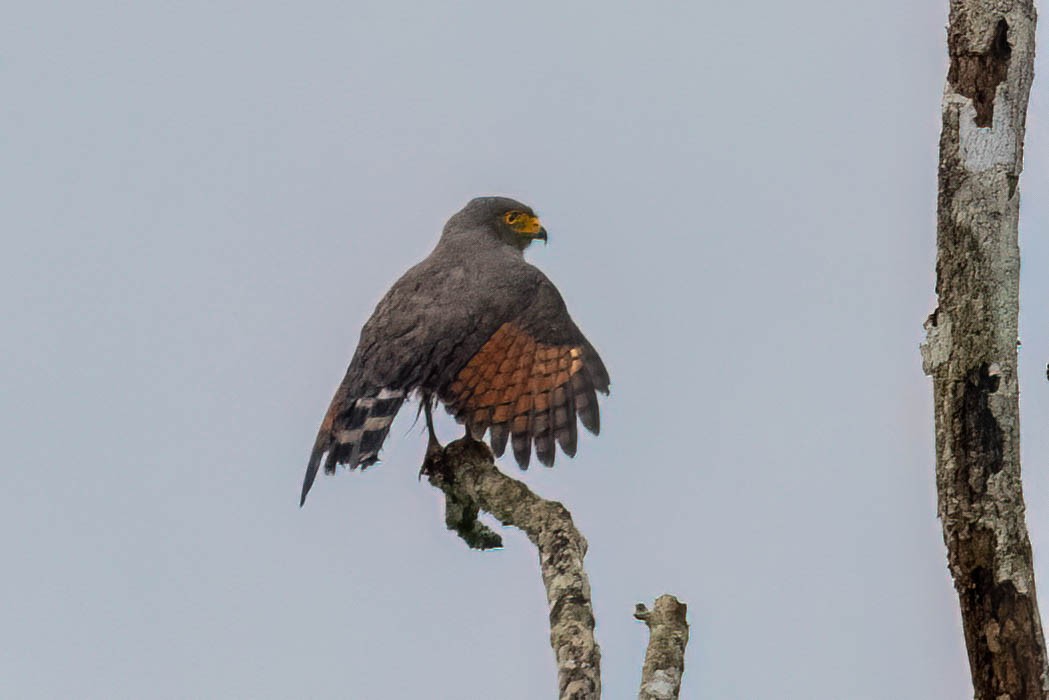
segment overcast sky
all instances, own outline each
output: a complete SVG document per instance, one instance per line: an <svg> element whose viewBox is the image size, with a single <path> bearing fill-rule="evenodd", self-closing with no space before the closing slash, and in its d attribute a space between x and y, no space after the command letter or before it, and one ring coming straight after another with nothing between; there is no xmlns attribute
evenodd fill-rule
<svg viewBox="0 0 1049 700"><path fill-rule="evenodd" d="M972 696L957 607L936 517L930 383L920 370L921 323L934 306L936 152L944 75L947 2L508 3L480 2L22 3L7 8L0 30L0 433L7 458L0 485L0 696L11 698L403 698L531 700L555 696L556 678L535 551L521 534L506 530L504 551L475 553L443 528L441 494L416 478L426 440L410 406L395 423L379 466L318 481L304 510L297 504L303 469L318 424L375 302L398 275L430 250L446 218L475 194L511 194L537 208L551 241L528 254L560 287L575 318L603 355L614 382L598 439L581 439L578 456L522 475L537 492L565 502L585 536L607 698L636 694L646 636L632 606L670 591L688 603L692 628L683 698L953 700ZM1021 366L1025 484L1038 576L1049 587L1048 293L1049 50L1041 50L1028 127L1021 238L1024 261Z"/></svg>

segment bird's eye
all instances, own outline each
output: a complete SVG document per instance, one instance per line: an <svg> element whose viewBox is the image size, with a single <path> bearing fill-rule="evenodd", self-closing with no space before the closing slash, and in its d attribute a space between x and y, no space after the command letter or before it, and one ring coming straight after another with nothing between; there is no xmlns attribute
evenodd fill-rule
<svg viewBox="0 0 1049 700"><path fill-rule="evenodd" d="M505 214L504 218L507 224L512 224L516 223L520 216L518 212L510 212Z"/></svg>

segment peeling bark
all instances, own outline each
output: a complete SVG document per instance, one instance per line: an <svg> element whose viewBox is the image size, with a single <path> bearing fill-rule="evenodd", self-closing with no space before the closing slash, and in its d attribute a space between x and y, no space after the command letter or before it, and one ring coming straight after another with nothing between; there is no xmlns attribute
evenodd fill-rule
<svg viewBox="0 0 1049 700"><path fill-rule="evenodd" d="M639 700L678 700L684 668L684 655L689 637L689 628L686 620L687 606L671 595L662 595L655 601L654 608L650 611L641 603L636 606L635 617L647 625L650 635L643 668Z"/></svg>
<svg viewBox="0 0 1049 700"><path fill-rule="evenodd" d="M939 172L937 281L938 307L925 323L927 337L922 349L924 371L933 378L936 431L938 506L951 573L958 593L976 700L1013 700L1049 697L1049 670L1038 608L1020 476L1017 359L1019 270L1017 185L1022 166L1025 118L1033 71L1035 13L1031 0L951 0L948 46L951 61L944 93Z"/></svg>
<svg viewBox="0 0 1049 700"><path fill-rule="evenodd" d="M496 468L490 450L482 443L465 437L428 456L423 471L429 481L446 494L446 523L473 548L485 549L502 545L497 535L476 520L479 509L488 512L502 523L522 529L538 550L542 575L548 598L551 642L558 666L559 696L562 700L595 700L600 697L600 652L593 635L594 625L589 582L582 563L588 544L575 527L569 512L562 504L540 498L522 483L505 475Z"/></svg>

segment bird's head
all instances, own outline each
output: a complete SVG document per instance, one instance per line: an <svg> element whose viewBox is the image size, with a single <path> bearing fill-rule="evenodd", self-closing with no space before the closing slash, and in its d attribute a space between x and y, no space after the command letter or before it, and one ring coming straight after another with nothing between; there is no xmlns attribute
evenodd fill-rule
<svg viewBox="0 0 1049 700"><path fill-rule="evenodd" d="M475 231L483 230L492 234L499 240L521 250L525 249L534 240L547 241L547 233L532 209L523 203L504 197L479 197L472 200L449 220L446 230L455 229Z"/></svg>

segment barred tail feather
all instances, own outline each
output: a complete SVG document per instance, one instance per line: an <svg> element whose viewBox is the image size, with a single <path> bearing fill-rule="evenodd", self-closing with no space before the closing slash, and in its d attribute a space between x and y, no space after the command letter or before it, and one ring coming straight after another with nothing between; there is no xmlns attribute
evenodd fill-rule
<svg viewBox="0 0 1049 700"><path fill-rule="evenodd" d="M383 388L377 395L357 399L349 403L349 409L339 410L335 402L322 424L307 466L300 499L301 506L313 484L325 453L327 457L324 462L325 472L331 474L339 464L345 464L351 469L368 467L378 461L378 453L387 435L394 418L404 401L405 391Z"/></svg>

